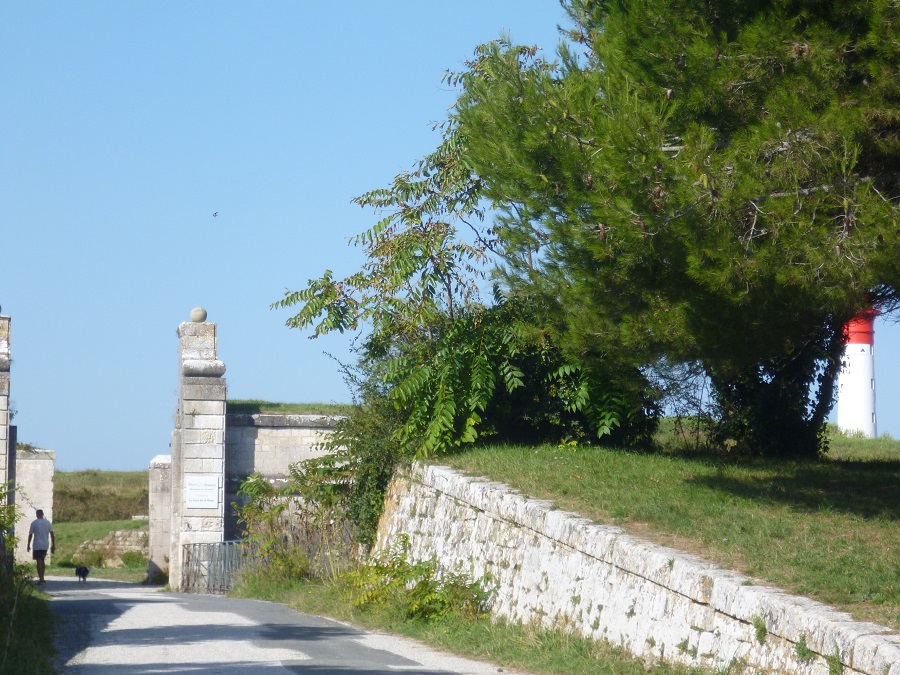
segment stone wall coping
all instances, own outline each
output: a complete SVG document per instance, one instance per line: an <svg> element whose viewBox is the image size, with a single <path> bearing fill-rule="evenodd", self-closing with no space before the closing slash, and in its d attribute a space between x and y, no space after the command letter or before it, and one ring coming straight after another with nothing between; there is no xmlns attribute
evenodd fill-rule
<svg viewBox="0 0 900 675"><path fill-rule="evenodd" d="M51 459L55 461L56 455L56 451L39 448L17 448L16 455L16 461L42 460Z"/></svg>
<svg viewBox="0 0 900 675"><path fill-rule="evenodd" d="M149 468L170 468L171 464L171 455L161 455L163 454L155 456L149 463Z"/></svg>
<svg viewBox="0 0 900 675"><path fill-rule="evenodd" d="M470 477L450 467L417 463L409 469L409 477L491 516L534 531L563 546L574 549L709 607L715 612L749 624L760 618L765 619L767 632L795 644L804 638L811 650L829 656L837 645L846 665L860 672L875 675L900 675L900 636L884 626L853 620L851 615L805 597L792 595L778 588L760 585L753 579L733 571L720 569L700 558L627 534L622 528L595 523L578 515L554 509L549 502L527 498L508 486L478 477Z"/></svg>
<svg viewBox="0 0 900 675"><path fill-rule="evenodd" d="M226 417L228 427L274 427L317 428L331 429L335 426L336 422L344 418L343 416L300 414L248 414L228 413Z"/></svg>

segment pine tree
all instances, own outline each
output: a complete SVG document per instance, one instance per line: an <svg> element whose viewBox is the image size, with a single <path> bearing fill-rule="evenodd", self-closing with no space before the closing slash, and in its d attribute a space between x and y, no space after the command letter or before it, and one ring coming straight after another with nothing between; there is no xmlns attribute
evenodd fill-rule
<svg viewBox="0 0 900 675"><path fill-rule="evenodd" d="M559 337L569 354L586 363L612 362L647 374L662 363L699 363L714 388L719 437L770 455L812 455L821 449L821 432L832 402L845 321L874 303L886 314L897 310L900 267L900 5L893 0L846 1L569 0L564 3L573 21L554 63L543 60L538 50L500 40L478 49L467 70L454 78L463 90L454 113L468 161L480 180L484 195L503 211L495 226L503 247L503 278L516 293L550 298L566 311Z"/></svg>

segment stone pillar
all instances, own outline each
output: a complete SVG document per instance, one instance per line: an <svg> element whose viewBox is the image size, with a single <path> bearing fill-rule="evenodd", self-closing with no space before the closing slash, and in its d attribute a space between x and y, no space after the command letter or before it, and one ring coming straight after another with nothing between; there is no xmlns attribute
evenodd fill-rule
<svg viewBox="0 0 900 675"><path fill-rule="evenodd" d="M7 483L11 478L13 455L15 447L10 445L10 373L10 316L0 316L0 485Z"/></svg>
<svg viewBox="0 0 900 675"><path fill-rule="evenodd" d="M26 550L30 522L36 518L36 510L41 509L48 520L53 521L53 484L56 453L50 450L28 447L22 447L16 453L15 479L16 487L15 500L20 512L20 520L16 523L15 533L18 539L16 557L19 562L31 562L32 556ZM50 563L51 555L48 553L46 562Z"/></svg>
<svg viewBox="0 0 900 675"><path fill-rule="evenodd" d="M158 455L149 463L149 533L148 578L153 581L166 579L168 575L171 544L172 504L171 455Z"/></svg>
<svg viewBox="0 0 900 675"><path fill-rule="evenodd" d="M179 345L179 371L178 404L175 429L172 436L171 474L172 488L172 523L169 568L169 585L176 590L181 588L183 544L224 542L224 468L226 381L223 377L226 365L217 359L216 338L216 325L205 321L207 314L201 307L191 311L191 321L183 323L178 327Z"/></svg>

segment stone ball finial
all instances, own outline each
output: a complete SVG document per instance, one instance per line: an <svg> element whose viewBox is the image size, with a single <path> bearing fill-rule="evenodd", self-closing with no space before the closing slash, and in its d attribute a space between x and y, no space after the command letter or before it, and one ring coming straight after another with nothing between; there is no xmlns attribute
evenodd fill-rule
<svg viewBox="0 0 900 675"><path fill-rule="evenodd" d="M201 323L205 321L207 317L207 311L202 307L196 307L191 310L190 314L190 318L192 322Z"/></svg>

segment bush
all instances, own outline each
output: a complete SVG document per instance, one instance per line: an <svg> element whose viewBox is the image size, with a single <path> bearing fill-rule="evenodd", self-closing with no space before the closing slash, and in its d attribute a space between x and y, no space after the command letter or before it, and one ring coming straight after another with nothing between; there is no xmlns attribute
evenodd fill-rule
<svg viewBox="0 0 900 675"><path fill-rule="evenodd" d="M15 505L7 502L12 490L10 484L0 485L0 675L19 673L49 674L53 672L48 647L52 642L52 616L46 603L33 596L34 588L30 574L30 566L14 563L16 539L10 533L18 515Z"/></svg>
<svg viewBox="0 0 900 675"><path fill-rule="evenodd" d="M145 568L148 564L148 559L141 552L135 551L127 551L121 554L121 559L125 567L134 568Z"/></svg>
<svg viewBox="0 0 900 675"><path fill-rule="evenodd" d="M473 581L465 575L440 571L435 559L413 563L408 560L409 539L407 535L401 535L393 547L344 577L350 591L351 601L357 606L373 605L390 607L407 619L433 620L448 615L476 618L485 615L492 592L486 588L486 580Z"/></svg>

